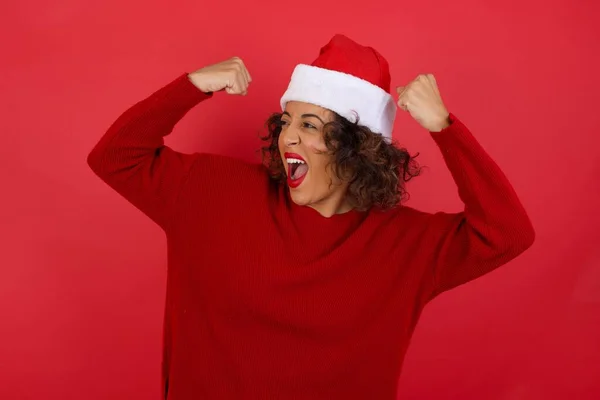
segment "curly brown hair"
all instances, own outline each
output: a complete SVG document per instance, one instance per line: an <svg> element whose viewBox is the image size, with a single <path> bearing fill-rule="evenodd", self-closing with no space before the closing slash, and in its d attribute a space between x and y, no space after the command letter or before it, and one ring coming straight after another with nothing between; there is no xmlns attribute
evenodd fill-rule
<svg viewBox="0 0 600 400"><path fill-rule="evenodd" d="M421 168L415 160L419 153L411 156L407 150L396 146L381 135L373 132L368 128L359 124L359 120L352 122L333 111L334 119L323 126L324 138L329 154L333 155L334 170L338 178L345 177L349 183L347 196L350 203L357 210L364 211L374 207L384 210L393 208L409 197L404 184L421 173ZM261 149L263 163L268 170L272 179L283 184L286 179L285 167L281 158L278 143L282 127L282 113L273 113L265 123L268 133L260 138L267 143Z"/></svg>

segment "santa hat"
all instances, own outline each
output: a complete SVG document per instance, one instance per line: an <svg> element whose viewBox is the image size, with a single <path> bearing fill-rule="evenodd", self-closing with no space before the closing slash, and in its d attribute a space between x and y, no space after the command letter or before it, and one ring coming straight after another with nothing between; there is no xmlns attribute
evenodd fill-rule
<svg viewBox="0 0 600 400"><path fill-rule="evenodd" d="M337 34L321 49L318 58L310 65L300 64L295 67L289 85L280 102L283 111L288 101L297 101L311 103L333 111L354 123L358 116L359 124L375 132L391 139L396 110L396 103L390 93L390 75L388 62L375 49L361 45L341 34Z"/></svg>

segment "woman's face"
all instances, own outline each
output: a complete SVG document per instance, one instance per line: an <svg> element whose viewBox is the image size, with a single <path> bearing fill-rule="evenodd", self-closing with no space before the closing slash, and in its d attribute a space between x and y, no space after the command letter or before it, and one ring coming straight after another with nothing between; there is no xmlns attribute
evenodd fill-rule
<svg viewBox="0 0 600 400"><path fill-rule="evenodd" d="M346 199L347 183L338 179L335 174L335 166L333 162L333 156L329 155L324 139L323 126L333 119L333 114L327 109L308 103L293 101L287 103L282 118L282 128L278 144L280 153L286 172L288 184L292 200L299 205L310 206L326 217L347 211L351 208L347 203Z"/></svg>

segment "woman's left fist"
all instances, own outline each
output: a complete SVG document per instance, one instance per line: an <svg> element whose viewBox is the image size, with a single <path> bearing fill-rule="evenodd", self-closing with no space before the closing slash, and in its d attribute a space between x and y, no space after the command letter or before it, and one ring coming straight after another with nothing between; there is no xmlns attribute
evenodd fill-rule
<svg viewBox="0 0 600 400"><path fill-rule="evenodd" d="M421 74L406 86L396 88L399 97L397 103L400 108L406 111L422 126L429 131L434 132L438 132L450 125L449 114L442 100L435 78L432 74Z"/></svg>

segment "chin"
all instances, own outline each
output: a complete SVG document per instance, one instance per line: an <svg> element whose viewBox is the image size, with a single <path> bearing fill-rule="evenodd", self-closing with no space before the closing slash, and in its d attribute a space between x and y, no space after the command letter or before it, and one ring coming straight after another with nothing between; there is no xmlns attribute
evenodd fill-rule
<svg viewBox="0 0 600 400"><path fill-rule="evenodd" d="M290 192L290 196L293 202L297 205L302 206L306 206L310 204L311 204L309 197L301 192L299 189L293 189L289 188Z"/></svg>

